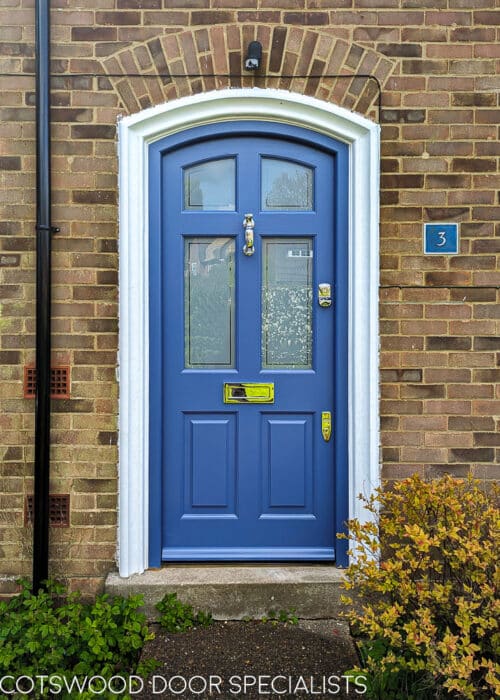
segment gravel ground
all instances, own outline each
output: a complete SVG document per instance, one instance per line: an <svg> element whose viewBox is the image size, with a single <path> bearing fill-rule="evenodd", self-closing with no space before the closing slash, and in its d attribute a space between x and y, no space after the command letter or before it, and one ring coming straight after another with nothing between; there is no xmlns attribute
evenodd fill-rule
<svg viewBox="0 0 500 700"><path fill-rule="evenodd" d="M354 646L345 624L334 620L302 621L297 625L234 621L218 622L207 628L200 628L181 634L168 634L156 628L156 638L147 644L143 652L143 659L155 658L161 665L148 680L142 693L134 697L147 698L178 698L182 700L217 698L228 700L232 698L290 698L301 697L328 698L359 698L364 688L350 680L348 688L343 674L358 662Z"/></svg>

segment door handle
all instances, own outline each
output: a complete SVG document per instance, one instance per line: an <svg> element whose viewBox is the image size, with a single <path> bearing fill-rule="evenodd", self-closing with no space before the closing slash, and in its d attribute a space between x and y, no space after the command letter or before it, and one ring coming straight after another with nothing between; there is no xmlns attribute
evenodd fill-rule
<svg viewBox="0 0 500 700"><path fill-rule="evenodd" d="M323 439L327 442L330 440L332 431L332 419L331 412L327 411L323 411L321 415L321 419L322 433Z"/></svg>
<svg viewBox="0 0 500 700"><path fill-rule="evenodd" d="M243 252L246 256L250 256L254 254L255 250L254 245L254 233L255 223L252 212L244 215L243 225L245 232L245 244L243 248Z"/></svg>

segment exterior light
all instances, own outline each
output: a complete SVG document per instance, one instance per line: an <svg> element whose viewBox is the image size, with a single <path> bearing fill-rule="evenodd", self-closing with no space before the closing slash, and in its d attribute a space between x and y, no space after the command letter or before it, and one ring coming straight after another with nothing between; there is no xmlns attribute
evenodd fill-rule
<svg viewBox="0 0 500 700"><path fill-rule="evenodd" d="M247 53L245 60L245 70L251 71L258 70L260 66L262 55L262 46L260 42L256 41L252 41L248 46Z"/></svg>

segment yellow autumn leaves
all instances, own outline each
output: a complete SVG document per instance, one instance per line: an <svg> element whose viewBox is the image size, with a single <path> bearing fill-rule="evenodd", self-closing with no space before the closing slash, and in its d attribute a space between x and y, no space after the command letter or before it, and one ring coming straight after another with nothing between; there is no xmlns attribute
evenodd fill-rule
<svg viewBox="0 0 500 700"><path fill-rule="evenodd" d="M345 587L350 594L343 599L349 606L348 617L363 641L365 670L371 678L370 692L373 698L436 697L437 688L455 697L486 699L500 697L500 629L499 570L498 555L500 548L500 491L497 486L471 479L457 480L447 476L429 482L416 475L396 484L391 491L378 490L372 497L363 499L372 519L366 523L349 521L352 563L347 571Z"/></svg>

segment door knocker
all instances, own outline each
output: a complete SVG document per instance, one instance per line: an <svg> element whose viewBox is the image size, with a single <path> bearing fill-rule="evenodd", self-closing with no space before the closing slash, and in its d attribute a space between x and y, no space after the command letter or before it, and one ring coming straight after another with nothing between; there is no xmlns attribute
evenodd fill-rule
<svg viewBox="0 0 500 700"><path fill-rule="evenodd" d="M254 254L255 250L254 245L254 234L255 222L252 213L249 213L244 216L243 224L245 231L245 244L243 248L243 252L246 256L250 256Z"/></svg>

